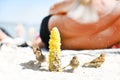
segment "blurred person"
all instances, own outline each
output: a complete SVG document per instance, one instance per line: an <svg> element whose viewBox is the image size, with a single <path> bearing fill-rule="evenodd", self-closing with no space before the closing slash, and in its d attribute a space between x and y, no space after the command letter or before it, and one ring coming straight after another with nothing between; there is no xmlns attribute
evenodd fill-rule
<svg viewBox="0 0 120 80"><path fill-rule="evenodd" d="M29 40L33 40L35 37L37 33L36 32L35 28L34 27L30 27L28 31L29 36Z"/></svg>
<svg viewBox="0 0 120 80"><path fill-rule="evenodd" d="M39 36L39 35L35 37L32 41L31 43L31 41L25 42L27 41L22 38L18 37L13 37L8 33L9 32L4 29L5 28L0 27L0 45L3 44L11 45L15 45L19 47L30 47L35 44L38 44L40 45L43 46L41 45L45 46L43 44L39 44L40 43L42 42ZM29 45L28 46L28 44L29 44ZM32 45L31 46L31 44L32 44Z"/></svg>
<svg viewBox="0 0 120 80"><path fill-rule="evenodd" d="M0 44L5 44L10 45L8 44L12 45L10 44L15 45L19 45L24 43L26 41L23 39L19 38L15 38L10 35L4 28L0 27Z"/></svg>
<svg viewBox="0 0 120 80"><path fill-rule="evenodd" d="M3 42L7 42L5 41L10 42L12 41L12 37L4 28L0 27L0 43Z"/></svg>
<svg viewBox="0 0 120 80"><path fill-rule="evenodd" d="M50 15L44 18L41 24L40 34L39 38L35 41L31 42L31 45L38 44L43 47L44 47L48 48L49 44L48 44L50 32L53 27L57 27L60 33L61 39L61 44L62 42L61 48L64 49L70 49L74 50L85 49L101 49L108 48L120 42L120 4L120 0L64 0L62 1L57 3L53 5L50 9Z"/></svg>
<svg viewBox="0 0 120 80"><path fill-rule="evenodd" d="M24 24L17 24L17 26L15 28L15 37L19 37L24 39L25 37L25 29L23 25Z"/></svg>

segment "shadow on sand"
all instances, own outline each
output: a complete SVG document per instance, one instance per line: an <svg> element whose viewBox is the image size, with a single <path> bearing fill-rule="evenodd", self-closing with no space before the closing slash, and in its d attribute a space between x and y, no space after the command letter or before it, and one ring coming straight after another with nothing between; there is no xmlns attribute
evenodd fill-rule
<svg viewBox="0 0 120 80"><path fill-rule="evenodd" d="M21 69L31 69L37 71L44 71L48 72L48 70L42 67L40 63L36 63L36 61L32 61L32 60L25 63L21 63L20 65L24 67Z"/></svg>

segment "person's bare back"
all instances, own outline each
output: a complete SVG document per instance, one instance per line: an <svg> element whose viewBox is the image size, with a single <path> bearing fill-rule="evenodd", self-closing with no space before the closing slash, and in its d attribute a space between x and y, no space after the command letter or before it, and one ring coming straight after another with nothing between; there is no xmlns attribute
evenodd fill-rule
<svg viewBox="0 0 120 80"><path fill-rule="evenodd" d="M100 19L96 22L90 23L84 23L80 22L82 23L75 21L77 20L74 20L65 14L59 14L59 13L54 15L54 13L52 16L49 21L49 29L50 31L53 27L57 27L59 29L62 41L62 49L98 49L111 47L113 45L119 42L120 42L120 33L119 35L120 29L120 10L119 6L120 8L120 4L119 0L117 3L115 0L110 0L111 2L115 2L118 4L116 5L115 5L111 12L107 14L104 11L104 13L100 12L99 13L101 14L98 14L99 18ZM108 7L110 7L111 6L107 6L108 4L105 5ZM107 1L108 0L105 0L104 3ZM96 0L94 1L98 2ZM103 14L105 13L105 15Z"/></svg>

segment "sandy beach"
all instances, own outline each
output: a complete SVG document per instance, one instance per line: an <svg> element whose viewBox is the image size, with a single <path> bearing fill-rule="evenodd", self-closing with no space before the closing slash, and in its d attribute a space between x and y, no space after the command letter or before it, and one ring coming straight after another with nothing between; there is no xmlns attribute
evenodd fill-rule
<svg viewBox="0 0 120 80"><path fill-rule="evenodd" d="M33 53L32 49L28 47L26 48L16 47L18 46L12 45L8 45L10 46L3 45L0 49L0 80L120 80L120 49L113 49L95 50L77 50L79 51L71 50L63 50L62 52L61 59L62 65L63 67L67 65L74 55L78 56L78 58L80 62L80 66L73 72L71 71L71 67L67 67L63 72L52 72L48 71L48 64L47 62L42 64L42 67L39 67L39 64L34 64L35 60L36 62L35 56ZM105 55L105 62L100 66L102 67L96 68L83 68L82 65L86 62L88 62L100 55L102 53L106 54ZM43 49L42 50L43 54L48 58L48 56L49 52Z"/></svg>

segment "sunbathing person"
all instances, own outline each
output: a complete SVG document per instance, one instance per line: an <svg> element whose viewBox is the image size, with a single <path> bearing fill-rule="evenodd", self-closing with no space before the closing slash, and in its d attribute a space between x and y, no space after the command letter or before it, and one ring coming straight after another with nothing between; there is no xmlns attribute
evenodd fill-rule
<svg viewBox="0 0 120 80"><path fill-rule="evenodd" d="M64 49L71 49L75 50L84 49L103 49L111 47L111 46L120 42L120 2L119 0L65 0L61 2L54 5L50 8L50 15L44 18L42 22L41 27L40 33L41 41L39 41L40 45L42 42L48 49L49 44L48 44L50 32L53 27L57 27L59 29L61 38L61 44L62 42L61 48Z"/></svg>
<svg viewBox="0 0 120 80"><path fill-rule="evenodd" d="M0 42L3 42L7 40L5 39L9 40L7 41L10 42L8 41L12 39L12 36L4 29L0 27Z"/></svg>
<svg viewBox="0 0 120 80"><path fill-rule="evenodd" d="M25 40L21 38L17 37L15 38L10 35L4 28L0 27L0 44L5 44L9 45L7 44L19 46L20 45L26 42L25 41Z"/></svg>
<svg viewBox="0 0 120 80"><path fill-rule="evenodd" d="M0 27L0 45L4 44L8 44L13 45L13 44L19 47L32 47L32 45L36 45L36 44L41 45L42 48L42 45L45 46L43 45L45 44L40 44L41 40L41 39L38 35L34 40L30 41L25 41L24 39L20 38L17 37L17 38L12 37L8 32L8 30L7 32L4 28Z"/></svg>

